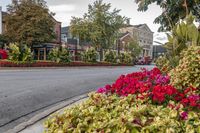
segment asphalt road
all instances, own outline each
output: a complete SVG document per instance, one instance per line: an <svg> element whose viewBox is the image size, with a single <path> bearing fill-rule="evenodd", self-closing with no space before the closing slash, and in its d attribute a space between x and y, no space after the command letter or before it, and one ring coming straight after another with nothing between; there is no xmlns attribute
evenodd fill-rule
<svg viewBox="0 0 200 133"><path fill-rule="evenodd" d="M154 66L136 66L132 67L87 67L73 68L51 69L38 69L16 70L0 70L0 133L2 133L9 129L10 129L22 122L26 121L31 117L45 109L65 99L85 93L92 91L109 83L112 83L119 75L129 73L134 71L138 71L142 67L146 67L150 69Z"/></svg>

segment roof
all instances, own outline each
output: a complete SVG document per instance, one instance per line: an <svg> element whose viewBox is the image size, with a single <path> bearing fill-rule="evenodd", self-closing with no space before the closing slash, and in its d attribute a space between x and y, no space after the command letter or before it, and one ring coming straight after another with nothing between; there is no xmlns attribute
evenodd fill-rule
<svg viewBox="0 0 200 133"><path fill-rule="evenodd" d="M149 28L147 24L139 24L137 25L126 25L123 27L131 27L140 28L145 27L151 32L152 32L150 28Z"/></svg>
<svg viewBox="0 0 200 133"><path fill-rule="evenodd" d="M130 34L129 32L124 32L126 33L120 33L118 37L119 37L120 40L122 40L126 37L131 35Z"/></svg>
<svg viewBox="0 0 200 133"><path fill-rule="evenodd" d="M138 25L133 25L133 27L139 28L147 24L140 24Z"/></svg>

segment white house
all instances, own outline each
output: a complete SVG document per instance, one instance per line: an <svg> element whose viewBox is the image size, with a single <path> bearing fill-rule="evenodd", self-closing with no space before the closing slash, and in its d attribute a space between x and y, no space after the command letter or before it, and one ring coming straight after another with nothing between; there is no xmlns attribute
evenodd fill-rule
<svg viewBox="0 0 200 133"><path fill-rule="evenodd" d="M140 24L138 25L127 25L127 26L120 29L121 34L122 33L126 33L129 32L133 38L136 38L139 44L143 49L142 54L141 52L141 56L146 57L144 56L148 56L152 58L153 50L153 33L147 25L148 24Z"/></svg>

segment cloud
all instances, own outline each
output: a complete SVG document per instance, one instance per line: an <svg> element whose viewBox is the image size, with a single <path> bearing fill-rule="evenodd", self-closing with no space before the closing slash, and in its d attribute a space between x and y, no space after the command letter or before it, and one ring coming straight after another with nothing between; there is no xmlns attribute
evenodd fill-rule
<svg viewBox="0 0 200 133"><path fill-rule="evenodd" d="M50 6L53 5L57 5L68 4L66 5L70 4L74 4L79 5L86 3L88 3L88 0L46 0L48 5Z"/></svg>
<svg viewBox="0 0 200 133"><path fill-rule="evenodd" d="M68 5L53 5L49 6L49 8L52 12L59 13L68 12L72 12L76 10L76 6L72 4Z"/></svg>
<svg viewBox="0 0 200 133"><path fill-rule="evenodd" d="M155 43L156 42L158 42L164 44L168 41L166 33L155 33L154 36L154 41L154 45L158 45L158 43Z"/></svg>

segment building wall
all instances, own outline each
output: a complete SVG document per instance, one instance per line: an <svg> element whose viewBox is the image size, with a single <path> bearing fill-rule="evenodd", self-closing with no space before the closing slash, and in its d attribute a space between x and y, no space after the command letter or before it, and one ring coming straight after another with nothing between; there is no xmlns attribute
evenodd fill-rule
<svg viewBox="0 0 200 133"><path fill-rule="evenodd" d="M54 31L55 31L56 36L55 43L60 44L61 42L61 22L59 22L55 21Z"/></svg>
<svg viewBox="0 0 200 133"><path fill-rule="evenodd" d="M1 35L3 31L2 27L3 29L2 24L3 26L2 13L2 7L0 5L0 33Z"/></svg>
<svg viewBox="0 0 200 133"><path fill-rule="evenodd" d="M148 28L146 24L139 26L131 26L125 27L120 29L120 32L124 33L127 32L132 33L130 34L134 37L132 38L137 38L138 42L141 47L143 47L143 53L142 51L141 56L150 56L152 59L153 54L152 56L153 52L153 32L151 32Z"/></svg>

